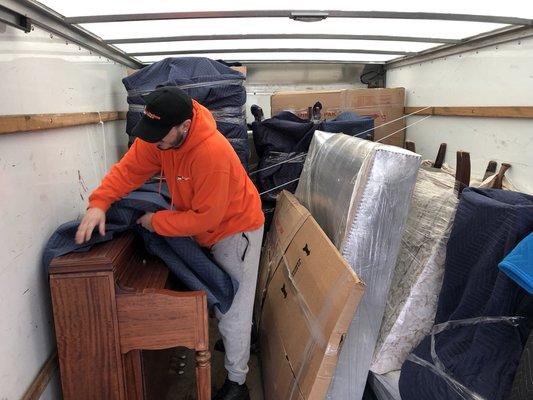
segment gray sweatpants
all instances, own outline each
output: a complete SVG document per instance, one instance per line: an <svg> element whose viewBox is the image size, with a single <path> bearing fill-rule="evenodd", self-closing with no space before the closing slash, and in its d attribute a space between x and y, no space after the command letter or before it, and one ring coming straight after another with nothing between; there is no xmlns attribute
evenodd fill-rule
<svg viewBox="0 0 533 400"><path fill-rule="evenodd" d="M225 367L228 373L228 378L232 381L241 384L245 382L248 371L248 363L250 355L250 342L253 308L257 279L260 254L264 227L257 230L235 234L220 241L211 247L211 252L218 265L240 283L231 307L224 315L216 309L216 316L219 321L218 327L224 343L225 351Z"/></svg>

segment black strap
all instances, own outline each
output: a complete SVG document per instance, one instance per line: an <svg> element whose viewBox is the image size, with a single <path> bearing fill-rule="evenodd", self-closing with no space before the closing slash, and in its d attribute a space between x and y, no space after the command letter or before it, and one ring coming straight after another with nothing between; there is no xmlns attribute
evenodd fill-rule
<svg viewBox="0 0 533 400"><path fill-rule="evenodd" d="M245 255L246 257L247 250L249 246L249 239L245 233L243 231L242 236L242 237L246 239L247 242L246 247L243 253L242 257L242 261L246 260L245 259Z"/></svg>

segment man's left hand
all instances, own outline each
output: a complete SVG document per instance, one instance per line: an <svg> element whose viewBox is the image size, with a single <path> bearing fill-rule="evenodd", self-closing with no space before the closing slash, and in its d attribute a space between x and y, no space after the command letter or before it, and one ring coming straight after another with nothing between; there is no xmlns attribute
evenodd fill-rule
<svg viewBox="0 0 533 400"><path fill-rule="evenodd" d="M144 228L151 232L154 232L154 229L152 225L152 220L154 213L150 212L149 212L145 214L135 222L142 225Z"/></svg>

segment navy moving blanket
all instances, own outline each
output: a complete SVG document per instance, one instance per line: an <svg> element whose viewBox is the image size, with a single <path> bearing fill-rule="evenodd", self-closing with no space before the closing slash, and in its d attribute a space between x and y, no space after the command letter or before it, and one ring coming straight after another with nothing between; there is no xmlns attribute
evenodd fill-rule
<svg viewBox="0 0 533 400"><path fill-rule="evenodd" d="M238 283L234 280L211 259L207 253L190 237L162 237L139 226L135 221L146 212L153 212L163 209L168 209L170 200L166 192L158 193L158 183L146 184L123 199L113 204L106 214L106 235L101 237L96 229L90 241L82 245L77 245L73 240L80 221L71 221L60 226L52 235L45 247L43 258L43 264L47 268L54 257L60 256L73 251L87 251L95 244L111 240L116 234L133 228L142 238L148 251L162 260L173 274L191 290L205 290L210 307L217 306L223 314L230 308L235 294L238 288Z"/></svg>
<svg viewBox="0 0 533 400"><path fill-rule="evenodd" d="M129 106L127 117L126 132L131 135L132 130L142 117L145 103L142 96L152 91L158 86L176 86L187 92L191 97L210 110L217 123L217 129L226 137L237 153L244 167L248 169L249 148L247 130L245 119L246 90L244 86L245 75L217 61L201 57L175 57L162 60L145 67L126 77L122 81L128 93L127 99ZM134 138L130 136L130 144Z"/></svg>
<svg viewBox="0 0 533 400"><path fill-rule="evenodd" d="M498 264L533 228L533 197L522 193L492 189L466 188L462 194L447 248L443 285L440 294L435 323L431 334L424 339L403 364L400 379L400 392L403 400L505 399L511 388L518 363L533 323L533 298L498 268Z"/></svg>

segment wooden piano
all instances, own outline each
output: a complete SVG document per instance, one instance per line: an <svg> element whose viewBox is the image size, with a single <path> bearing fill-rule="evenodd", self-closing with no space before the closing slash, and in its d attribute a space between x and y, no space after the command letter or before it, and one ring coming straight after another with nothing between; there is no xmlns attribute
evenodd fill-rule
<svg viewBox="0 0 533 400"><path fill-rule="evenodd" d="M72 253L54 259L49 270L53 309L63 395L65 400L136 400L145 399L146 386L142 350L155 350L182 346L196 350L197 399L202 400L211 400L211 387L207 300L204 292L178 292L166 289L168 270L160 260L145 253L144 246L132 233L124 233L111 241L97 245L87 252Z"/></svg>

